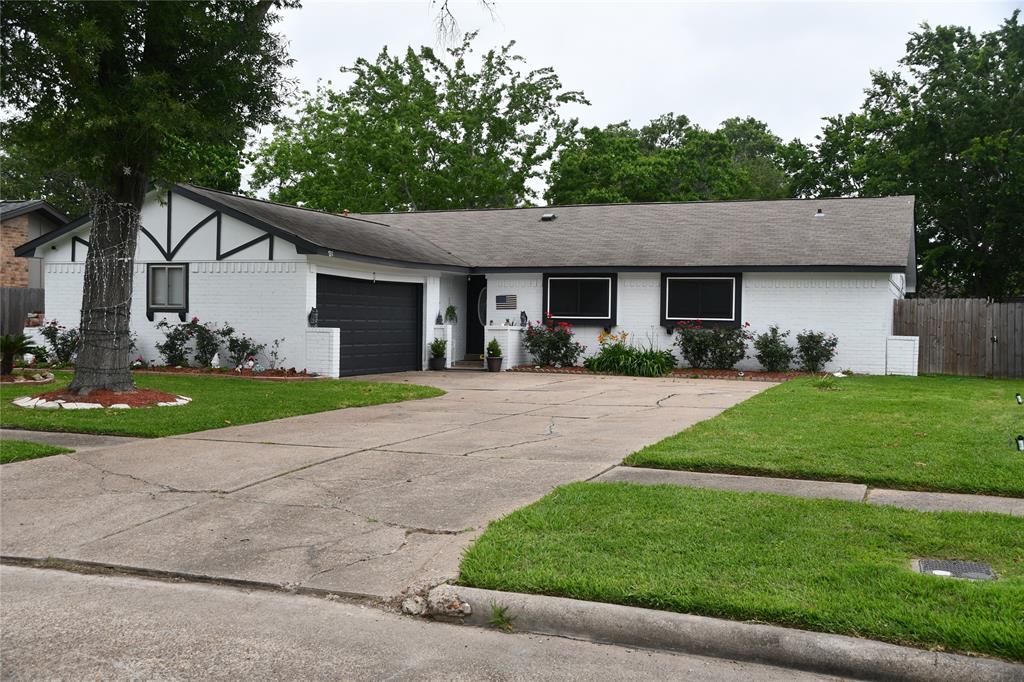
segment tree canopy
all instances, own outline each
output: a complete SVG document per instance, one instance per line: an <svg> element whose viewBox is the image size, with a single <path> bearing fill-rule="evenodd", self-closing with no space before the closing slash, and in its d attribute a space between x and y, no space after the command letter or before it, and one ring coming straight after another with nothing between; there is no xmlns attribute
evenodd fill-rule
<svg viewBox="0 0 1024 682"><path fill-rule="evenodd" d="M708 131L690 122L686 116L668 113L637 129L624 122L601 128L587 128L563 150L551 166L546 200L555 204L576 203L726 199L766 199L792 196L790 166L802 164L807 154L798 140L785 145L765 124L752 118L730 118L714 131Z"/></svg>
<svg viewBox="0 0 1024 682"><path fill-rule="evenodd" d="M476 69L472 45L476 34L467 34L461 44L440 54L429 48L409 49L399 58L384 48L373 62L362 58L340 71L355 78L344 91L325 86L302 96L297 119L280 123L273 136L255 153L254 188L267 188L275 200L328 210L381 211L415 209L473 208L520 205L536 196L535 182L555 153L575 134L576 120L562 116L563 104L586 102L581 92L566 90L551 67L522 71L523 58L513 52L514 42L482 54Z"/></svg>
<svg viewBox="0 0 1024 682"><path fill-rule="evenodd" d="M67 177L114 194L126 175L168 181L194 180L237 189L247 131L271 120L285 84L280 69L289 62L282 38L269 30L278 17L274 9L293 2L286 0L233 0L224 2L5 2L0 19L0 99L11 114L4 122L3 146L19 160L3 179L12 186L48 178L51 184Z"/></svg>
<svg viewBox="0 0 1024 682"><path fill-rule="evenodd" d="M920 261L920 291L935 295L1004 298L1024 295L1024 33L1017 10L995 31L976 35L966 28L952 26L928 27L912 34L897 72L875 72L860 112L828 118L802 181L807 193L824 196L874 196L912 194L916 196L917 249Z"/></svg>
<svg viewBox="0 0 1024 682"><path fill-rule="evenodd" d="M141 205L155 181L212 180L214 184L237 182L238 160L249 129L272 120L286 82L280 71L289 62L283 39L271 30L280 7L296 4L291 0L223 0L219 2L109 2L5 2L0 17L0 101L7 110L2 140L4 149L25 161L8 177L73 182L88 198L92 220L84 272L80 349L70 390L85 394L97 389L131 390L134 386L128 366L129 332L135 250Z"/></svg>

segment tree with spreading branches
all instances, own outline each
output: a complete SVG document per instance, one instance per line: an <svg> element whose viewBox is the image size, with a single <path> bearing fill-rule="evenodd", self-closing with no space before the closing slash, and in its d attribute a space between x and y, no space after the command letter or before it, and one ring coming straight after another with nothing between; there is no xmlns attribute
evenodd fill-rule
<svg viewBox="0 0 1024 682"><path fill-rule="evenodd" d="M48 176L74 179L90 207L92 225L85 267L81 321L81 345L70 390L83 395L98 389L132 390L134 385L128 365L130 311L135 253L141 207L147 194L159 184L213 177L230 182L250 129L274 121L274 112L289 86L281 70L290 63L284 39L272 30L283 8L298 6L297 0L244 0L155 2L101 1L26 2L7 0L0 15L0 102L8 113L3 122L3 146L49 162Z"/></svg>

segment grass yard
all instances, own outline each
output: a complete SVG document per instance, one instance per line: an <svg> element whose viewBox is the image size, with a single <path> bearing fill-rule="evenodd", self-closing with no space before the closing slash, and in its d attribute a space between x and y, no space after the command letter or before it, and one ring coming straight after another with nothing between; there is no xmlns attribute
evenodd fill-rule
<svg viewBox="0 0 1024 682"><path fill-rule="evenodd" d="M26 409L11 405L10 401L23 395L54 390L69 383L70 374L58 374L56 382L29 390L13 384L0 385L0 426L28 429L146 437L168 436L227 426L253 423L316 412L433 397L443 394L442 390L418 385L331 380L305 381L263 381L235 378L180 375L136 375L136 385L191 397L193 401L186 406L122 410L104 409L72 411L50 411Z"/></svg>
<svg viewBox="0 0 1024 682"><path fill-rule="evenodd" d="M928 648L1024 660L1024 519L992 514L951 512L929 513L857 503L625 483L575 483L557 489L545 498L492 524L463 557L460 582L480 588L547 594L845 634ZM989 582L974 582L914 573L909 566L912 558L950 558L990 562L1000 579Z"/></svg>
<svg viewBox="0 0 1024 682"><path fill-rule="evenodd" d="M0 464L4 464L71 452L72 450L61 447L25 441L4 439L0 441Z"/></svg>
<svg viewBox="0 0 1024 682"><path fill-rule="evenodd" d="M835 380L839 390L820 390L811 379L794 379L768 390L708 420L630 455L624 462L631 466L856 482L876 486L916 490L1024 496L1024 456L1010 446L1011 436L1024 432L1024 408L1015 404L1014 393L1024 390L1023 381L941 376L904 377L857 376Z"/></svg>

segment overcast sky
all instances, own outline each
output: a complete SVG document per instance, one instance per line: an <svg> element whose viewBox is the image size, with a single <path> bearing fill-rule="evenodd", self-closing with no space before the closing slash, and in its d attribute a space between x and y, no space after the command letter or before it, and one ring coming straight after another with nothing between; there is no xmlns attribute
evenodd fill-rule
<svg viewBox="0 0 1024 682"><path fill-rule="evenodd" d="M528 68L553 66L567 88L583 90L592 105L565 108L588 126L627 120L638 126L665 112L683 113L702 126L713 128L730 115L752 116L764 120L778 136L811 141L820 129L822 116L851 111L859 106L872 69L892 69L903 54L908 34L922 23L968 25L978 32L995 29L1021 2L931 3L751 2L527 2L520 0L497 0L493 17L476 1L451 3L463 31L479 30L479 50L515 40ZM304 0L302 9L287 11L278 27L287 37L296 63L292 74L304 88L314 88L318 79L332 80L337 87L348 82L337 70L360 57L374 58L385 44L394 52L410 45L439 45L430 0L361 2Z"/></svg>

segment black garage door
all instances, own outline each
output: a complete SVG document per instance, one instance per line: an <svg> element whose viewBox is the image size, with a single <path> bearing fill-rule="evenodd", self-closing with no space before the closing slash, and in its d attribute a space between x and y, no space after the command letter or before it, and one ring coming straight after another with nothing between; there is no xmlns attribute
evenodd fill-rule
<svg viewBox="0 0 1024 682"><path fill-rule="evenodd" d="M353 279L323 275L317 275L317 292L318 325L322 327L338 327L340 331L340 372L342 376L422 369L422 285Z"/></svg>

